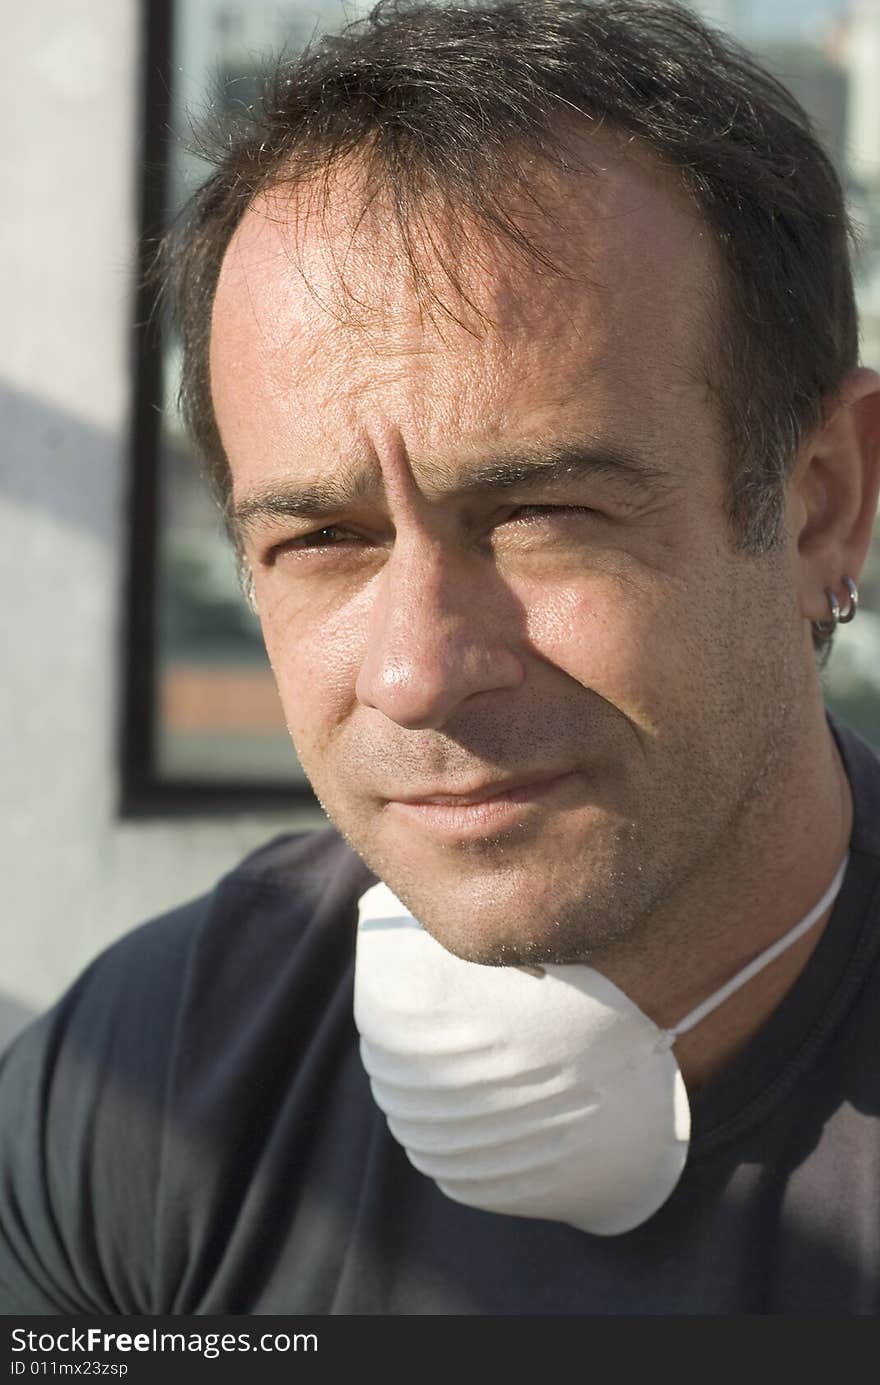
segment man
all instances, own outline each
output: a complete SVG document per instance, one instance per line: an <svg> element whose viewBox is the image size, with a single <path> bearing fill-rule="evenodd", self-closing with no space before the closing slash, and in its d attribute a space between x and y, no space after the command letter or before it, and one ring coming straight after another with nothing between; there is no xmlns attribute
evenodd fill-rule
<svg viewBox="0 0 880 1385"><path fill-rule="evenodd" d="M682 10L613 0L390 10L281 72L258 127L230 144L169 255L185 345L184 403L229 518L299 756L338 833L272 842L202 900L122 940L16 1048L6 1063L2 1286L10 1311L161 1313L860 1313L880 1310L876 1079L880 767L867 746L826 721L816 663L838 621L852 618L880 485L880 376L858 365L844 212L837 180L791 97Z"/></svg>

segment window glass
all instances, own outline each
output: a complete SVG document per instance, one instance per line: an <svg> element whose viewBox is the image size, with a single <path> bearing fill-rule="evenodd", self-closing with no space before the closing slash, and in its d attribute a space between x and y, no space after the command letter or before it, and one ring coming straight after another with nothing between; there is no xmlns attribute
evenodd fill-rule
<svg viewBox="0 0 880 1385"><path fill-rule="evenodd" d="M173 407L178 372L175 341L167 340L163 362L164 392L160 449L160 524L157 599L155 728L156 776L162 781L303 785L303 776L288 738L255 619L239 591L233 560L218 515L200 478ZM843 176L861 237L857 288L863 327L863 361L880 365L880 20L879 0L764 0L753 3L717 0L697 6L714 22L727 27L757 50L806 106ZM355 4L249 3L245 0L178 0L175 10L168 206L171 214L207 170L192 152L191 122L209 102L248 103L255 95L262 58L282 48L292 53L319 30L337 28L367 7ZM880 527L861 584L862 606L857 620L840 631L825 677L829 704L880 746Z"/></svg>
<svg viewBox="0 0 880 1385"><path fill-rule="evenodd" d="M167 340L163 363L163 404L160 449L160 516L155 717L156 772L161 781L304 785L304 777L288 737L256 619L241 595L233 559L220 517L199 474L175 409L179 354L174 340ZM349 2L267 4L230 0L179 0L174 13L168 208L170 217L210 169L194 152L193 127L211 105L250 104L258 92L259 73L267 57L283 49L293 53L322 30L338 28L359 14L359 5Z"/></svg>

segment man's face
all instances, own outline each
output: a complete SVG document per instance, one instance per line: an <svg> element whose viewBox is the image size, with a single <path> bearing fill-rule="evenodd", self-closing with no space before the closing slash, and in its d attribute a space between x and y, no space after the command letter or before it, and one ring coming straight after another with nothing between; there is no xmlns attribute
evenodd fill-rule
<svg viewBox="0 0 880 1385"><path fill-rule="evenodd" d="M788 691L805 649L785 551L760 559L735 552L725 518L725 467L718 409L704 382L712 345L714 261L710 238L690 205L648 160L621 156L608 139L597 176L544 191L554 199L552 223L531 215L527 230L565 273L557 275L482 239L459 258L459 271L482 320L459 301L459 322L420 309L408 265L378 204L360 221L343 194L323 218L276 196L248 212L227 254L216 298L212 340L212 387L263 629L293 741L317 795L350 843L444 944L481 961L594 960L622 939L639 939L657 911L742 844L744 825L786 735ZM425 254L440 296L456 298Z"/></svg>

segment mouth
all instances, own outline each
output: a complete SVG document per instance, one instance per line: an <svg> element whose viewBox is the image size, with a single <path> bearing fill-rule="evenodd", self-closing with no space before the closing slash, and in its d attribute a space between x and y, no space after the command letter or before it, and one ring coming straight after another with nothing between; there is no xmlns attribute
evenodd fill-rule
<svg viewBox="0 0 880 1385"><path fill-rule="evenodd" d="M512 780L487 783L463 793L432 792L421 795L392 798L386 801L386 808L395 815L433 832L461 837L518 824L534 809L568 793L579 776L574 771L563 771Z"/></svg>

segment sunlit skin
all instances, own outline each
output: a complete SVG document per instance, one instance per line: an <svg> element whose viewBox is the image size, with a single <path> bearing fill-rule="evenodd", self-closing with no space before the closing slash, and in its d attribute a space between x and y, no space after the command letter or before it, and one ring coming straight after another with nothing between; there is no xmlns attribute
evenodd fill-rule
<svg viewBox="0 0 880 1385"><path fill-rule="evenodd" d="M527 263L475 231L470 252L457 251L479 319L424 260L460 321L421 308L380 197L365 216L344 173L327 215L307 216L309 190L262 199L246 214L225 258L215 304L211 350L212 388L262 628L296 750L324 808L357 851L439 940L459 955L482 962L587 961L603 970L661 1024L675 1021L806 913L826 889L843 855L851 826L850 793L824 719L808 623L827 614L823 588L860 571L876 499L877 377L854 374L824 430L805 443L787 495L788 534L773 553L752 557L736 547L725 513L725 444L710 378L719 268L711 238L693 206L652 160L601 135L590 143L595 175L544 182L555 219L544 225L532 209L528 229L566 276ZM694 1083L713 1073L774 1007L816 943L820 925L678 1052Z"/></svg>

